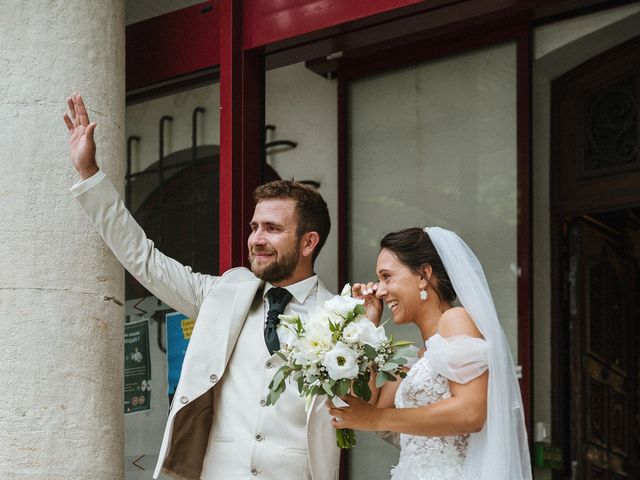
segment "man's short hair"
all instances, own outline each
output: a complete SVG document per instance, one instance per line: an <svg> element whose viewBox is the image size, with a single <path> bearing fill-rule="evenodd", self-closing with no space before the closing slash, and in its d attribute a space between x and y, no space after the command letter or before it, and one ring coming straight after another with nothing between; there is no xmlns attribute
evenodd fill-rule
<svg viewBox="0 0 640 480"><path fill-rule="evenodd" d="M318 232L319 241L313 253L312 261L315 261L323 246L330 231L331 223L327 205L320 193L312 187L293 180L276 180L260 186L254 191L254 200L257 205L261 200L274 199L291 199L295 201L298 218L297 235L299 240L304 233L312 231Z"/></svg>

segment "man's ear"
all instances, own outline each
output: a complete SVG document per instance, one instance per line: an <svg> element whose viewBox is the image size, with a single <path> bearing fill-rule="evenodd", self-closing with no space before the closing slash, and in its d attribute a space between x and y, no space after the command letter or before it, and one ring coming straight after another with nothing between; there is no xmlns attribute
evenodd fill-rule
<svg viewBox="0 0 640 480"><path fill-rule="evenodd" d="M320 240L319 234L315 231L306 232L302 237L301 244L301 255L304 257L308 257L312 256Z"/></svg>

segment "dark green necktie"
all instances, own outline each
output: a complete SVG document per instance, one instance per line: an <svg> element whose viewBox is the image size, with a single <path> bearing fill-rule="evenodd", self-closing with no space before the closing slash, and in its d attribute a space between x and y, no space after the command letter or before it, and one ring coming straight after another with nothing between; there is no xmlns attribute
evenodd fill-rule
<svg viewBox="0 0 640 480"><path fill-rule="evenodd" d="M280 349L280 344L277 332L277 327L279 323L279 315L283 313L287 305L292 298L292 294L286 289L278 287L273 287L266 294L269 304L269 309L267 315L266 323L264 332L265 342L270 354L273 355L274 352Z"/></svg>

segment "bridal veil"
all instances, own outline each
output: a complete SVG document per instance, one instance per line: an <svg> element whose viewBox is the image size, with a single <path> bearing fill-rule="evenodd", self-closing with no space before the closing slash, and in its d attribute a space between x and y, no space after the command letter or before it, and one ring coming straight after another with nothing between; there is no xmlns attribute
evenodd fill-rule
<svg viewBox="0 0 640 480"><path fill-rule="evenodd" d="M488 405L486 423L481 431L470 435L468 451L464 467L465 477L481 480L528 480L532 479L528 443L521 395L515 371L515 366L505 334L500 324L488 285L482 268L477 258L464 241L456 233L437 227L427 227L423 230L428 234L442 261L461 305L466 309L486 341L488 348Z"/></svg>

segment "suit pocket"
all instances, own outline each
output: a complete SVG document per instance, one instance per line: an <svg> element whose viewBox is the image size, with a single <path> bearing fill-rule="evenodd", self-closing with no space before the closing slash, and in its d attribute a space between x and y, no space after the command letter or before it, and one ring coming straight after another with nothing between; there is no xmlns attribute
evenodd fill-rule
<svg viewBox="0 0 640 480"><path fill-rule="evenodd" d="M291 448L286 448L284 449L286 453L297 455L308 456L308 452L307 449Z"/></svg>

